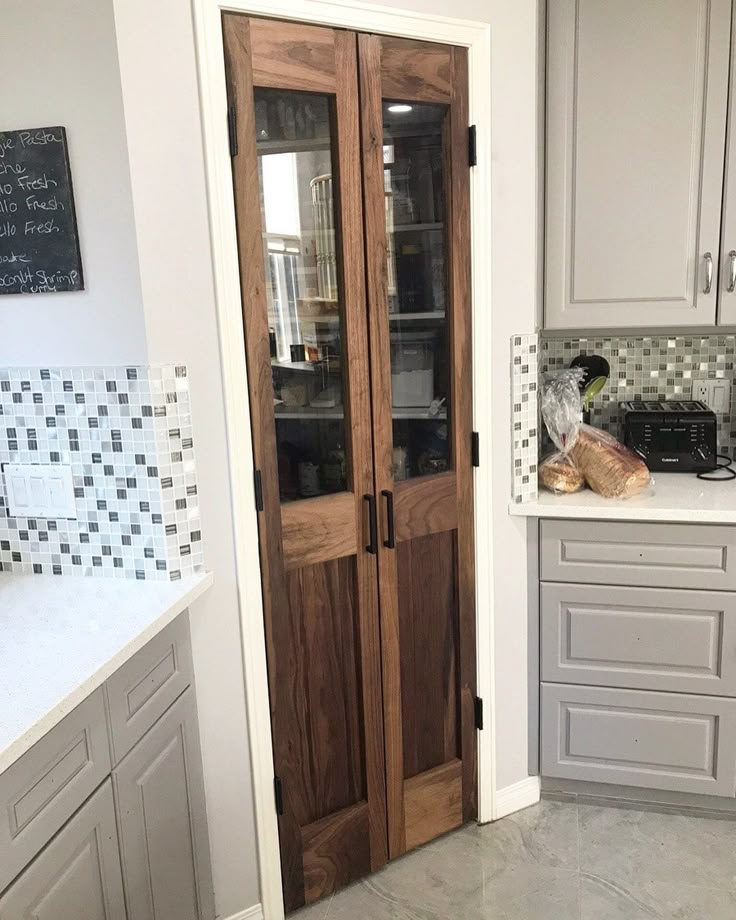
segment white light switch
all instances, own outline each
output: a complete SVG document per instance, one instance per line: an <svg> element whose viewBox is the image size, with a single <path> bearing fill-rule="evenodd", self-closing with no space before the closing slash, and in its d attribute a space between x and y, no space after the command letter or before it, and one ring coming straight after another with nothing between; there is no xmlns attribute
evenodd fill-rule
<svg viewBox="0 0 736 920"><path fill-rule="evenodd" d="M9 504L9 512L11 516L26 517L75 519L77 515L71 466L60 464L26 464L8 463L3 466Z"/></svg>

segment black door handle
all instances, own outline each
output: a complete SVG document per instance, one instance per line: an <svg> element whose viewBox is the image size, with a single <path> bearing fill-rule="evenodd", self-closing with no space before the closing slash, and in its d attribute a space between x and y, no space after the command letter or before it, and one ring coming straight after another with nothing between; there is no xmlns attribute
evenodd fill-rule
<svg viewBox="0 0 736 920"><path fill-rule="evenodd" d="M382 490L381 494L386 500L387 524L387 539L383 541L383 545L390 549L395 549L394 507L393 494L391 490Z"/></svg>
<svg viewBox="0 0 736 920"><path fill-rule="evenodd" d="M371 494L366 494L363 499L368 503L369 525L369 542L366 546L366 551L372 554L376 555L378 550L377 539L377 528L376 505L375 497Z"/></svg>

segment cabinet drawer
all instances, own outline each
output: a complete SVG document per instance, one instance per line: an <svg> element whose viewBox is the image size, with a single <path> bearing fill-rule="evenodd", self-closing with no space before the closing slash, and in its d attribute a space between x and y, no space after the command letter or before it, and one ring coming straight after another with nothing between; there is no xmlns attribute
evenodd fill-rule
<svg viewBox="0 0 736 920"><path fill-rule="evenodd" d="M723 526L543 520L540 534L541 580L548 581L674 588L702 588L708 590L736 590L736 527Z"/></svg>
<svg viewBox="0 0 736 920"><path fill-rule="evenodd" d="M110 772L111 764L105 716L103 692L99 689L86 699L0 776L0 892L4 889L10 882L46 844Z"/></svg>
<svg viewBox="0 0 736 920"><path fill-rule="evenodd" d="M734 593L545 583L541 587L541 677L545 681L736 696L736 597Z"/></svg>
<svg viewBox="0 0 736 920"><path fill-rule="evenodd" d="M126 920L112 790L109 778L0 898L0 920Z"/></svg>
<svg viewBox="0 0 736 920"><path fill-rule="evenodd" d="M542 729L542 774L548 776L685 792L734 797L736 789L736 701L690 695L543 683L541 697Z"/></svg>
<svg viewBox="0 0 736 920"><path fill-rule="evenodd" d="M114 763L117 764L192 682L192 664L190 639L187 614L185 612L163 630L111 677L104 686L107 695Z"/></svg>

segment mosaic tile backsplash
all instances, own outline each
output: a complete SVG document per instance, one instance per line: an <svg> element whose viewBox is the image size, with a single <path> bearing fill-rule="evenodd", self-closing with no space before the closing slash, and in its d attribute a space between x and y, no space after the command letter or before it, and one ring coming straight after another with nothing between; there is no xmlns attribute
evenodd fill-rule
<svg viewBox="0 0 736 920"><path fill-rule="evenodd" d="M537 470L539 450L538 374L539 356L539 335L513 335L511 342L512 439L513 457L512 496L516 503L536 500L537 495Z"/></svg>
<svg viewBox="0 0 736 920"><path fill-rule="evenodd" d="M540 375L567 367L577 354L598 354L609 360L611 372L607 386L593 401L592 425L609 431L617 437L622 437L622 415L619 405L622 401L634 399L668 399L689 397L693 379L724 378L732 381L732 400L736 399L733 383L736 358L736 335L679 335L674 336L620 337L592 337L564 340L552 339L542 340L540 352ZM718 449L733 457L736 452L736 405L732 405L729 416L719 416ZM545 430L543 452L551 447Z"/></svg>
<svg viewBox="0 0 736 920"><path fill-rule="evenodd" d="M77 520L10 517L4 483L0 478L0 571L25 574L88 575L142 579L175 580L203 568L202 544L187 370L183 365L158 367L90 368L0 368L0 466L6 462L71 464L77 509Z"/></svg>

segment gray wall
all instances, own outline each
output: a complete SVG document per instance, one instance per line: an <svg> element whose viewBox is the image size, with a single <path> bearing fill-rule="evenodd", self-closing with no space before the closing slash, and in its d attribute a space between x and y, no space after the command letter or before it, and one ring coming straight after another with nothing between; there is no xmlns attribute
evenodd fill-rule
<svg viewBox="0 0 736 920"><path fill-rule="evenodd" d="M0 296L0 365L131 364L146 362L145 334L112 3L97 0L2 0L0 16L0 131L63 124L67 131L86 290L79 292Z"/></svg>
<svg viewBox="0 0 736 920"><path fill-rule="evenodd" d="M217 322L215 306L191 12L189 4L181 0L114 0L145 314L149 359L152 363L183 362L189 366L193 425L197 452L197 471L206 567L214 573L215 585L191 610L192 635L217 913L225 919L260 901L235 560L232 507ZM250 577L260 579L257 567Z"/></svg>

